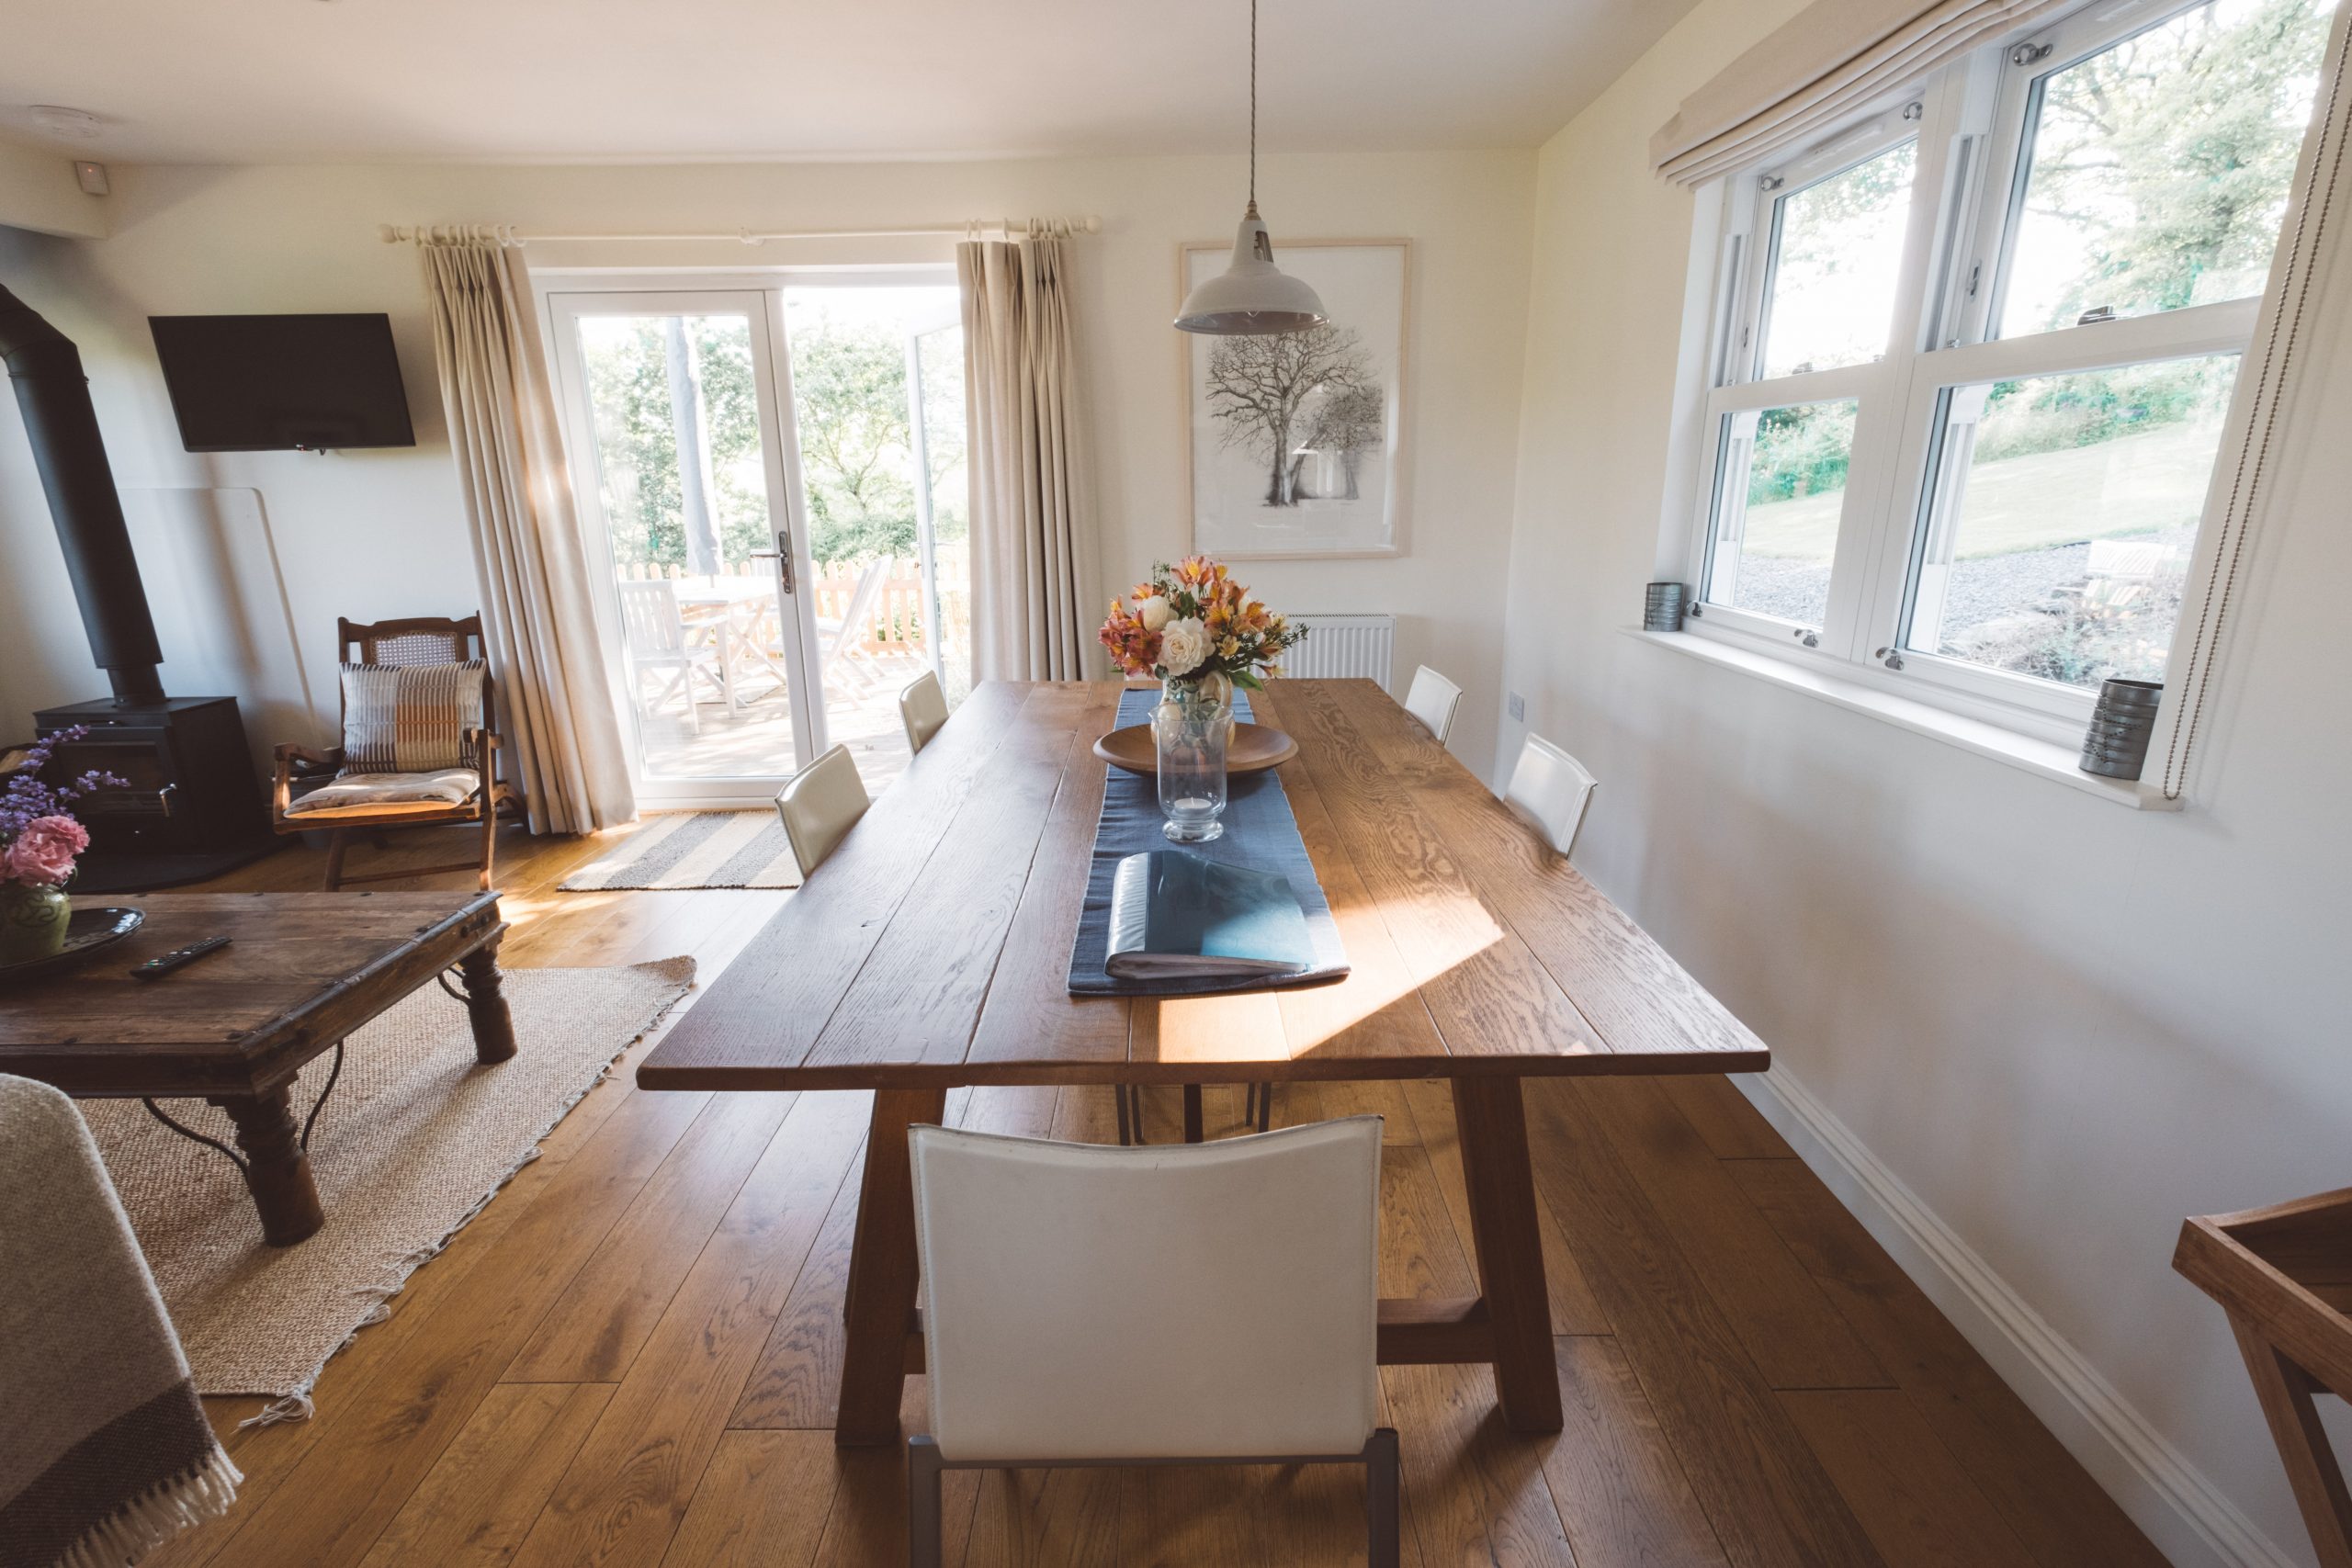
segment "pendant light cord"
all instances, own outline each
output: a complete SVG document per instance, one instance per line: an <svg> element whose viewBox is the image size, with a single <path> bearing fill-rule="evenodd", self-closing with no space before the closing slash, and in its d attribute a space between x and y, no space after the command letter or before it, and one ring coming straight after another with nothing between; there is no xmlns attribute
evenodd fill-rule
<svg viewBox="0 0 2352 1568"><path fill-rule="evenodd" d="M1255 212L1255 189L1257 113L1258 0L1250 0L1250 156L1249 199L1250 210Z"/></svg>

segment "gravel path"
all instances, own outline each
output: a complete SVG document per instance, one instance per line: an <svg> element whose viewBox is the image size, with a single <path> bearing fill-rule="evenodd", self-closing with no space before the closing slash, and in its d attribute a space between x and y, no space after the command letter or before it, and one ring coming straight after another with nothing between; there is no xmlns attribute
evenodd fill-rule
<svg viewBox="0 0 2352 1568"><path fill-rule="evenodd" d="M1947 637L2006 615L2034 610L2050 603L2059 589L2081 586L2086 581L2090 545L2086 543L2032 549L1957 561L1948 586L1943 625ZM1825 614L1830 572L1826 565L1796 558L1751 556L1742 562L1738 607L1810 626L1818 624ZM2191 536L2164 536L2185 560Z"/></svg>

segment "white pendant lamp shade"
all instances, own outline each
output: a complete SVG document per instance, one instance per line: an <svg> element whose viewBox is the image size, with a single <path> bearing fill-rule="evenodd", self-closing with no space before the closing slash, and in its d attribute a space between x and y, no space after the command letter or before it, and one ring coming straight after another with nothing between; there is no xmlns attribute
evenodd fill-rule
<svg viewBox="0 0 2352 1568"><path fill-rule="evenodd" d="M1255 202L1257 118L1257 3L1251 0L1250 18L1250 190L1245 216L1238 229L1231 261L1225 273L1202 282L1188 293L1173 323L1179 331L1218 335L1265 335L1302 332L1326 324L1329 319L1320 299L1307 283L1283 274L1274 264L1271 238Z"/></svg>
<svg viewBox="0 0 2352 1568"><path fill-rule="evenodd" d="M1324 324L1329 320L1318 297L1307 283L1282 272L1273 263L1271 238L1253 200L1238 230L1231 263L1224 273L1204 280L1186 298L1173 324L1181 331L1224 335L1272 334L1303 331Z"/></svg>

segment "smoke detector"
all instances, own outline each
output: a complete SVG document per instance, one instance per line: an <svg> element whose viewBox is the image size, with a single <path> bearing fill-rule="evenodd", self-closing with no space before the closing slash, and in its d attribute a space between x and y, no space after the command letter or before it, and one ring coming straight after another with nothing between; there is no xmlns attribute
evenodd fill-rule
<svg viewBox="0 0 2352 1568"><path fill-rule="evenodd" d="M90 111L63 106L38 105L28 109L28 118L37 129L51 136L77 141L89 141L98 139L106 124L101 117Z"/></svg>

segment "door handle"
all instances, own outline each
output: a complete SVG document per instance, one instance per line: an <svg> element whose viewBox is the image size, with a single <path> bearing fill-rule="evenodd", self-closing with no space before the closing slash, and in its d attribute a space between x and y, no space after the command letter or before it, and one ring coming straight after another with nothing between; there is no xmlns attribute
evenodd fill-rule
<svg viewBox="0 0 2352 1568"><path fill-rule="evenodd" d="M775 533L775 549L750 552L750 558L775 560L777 564L781 592L789 595L797 593L795 568L788 530L779 529Z"/></svg>

